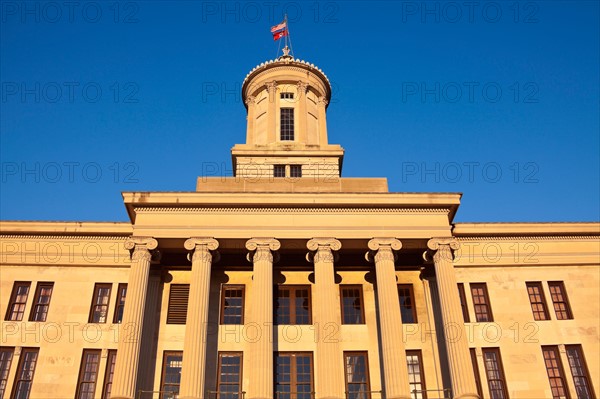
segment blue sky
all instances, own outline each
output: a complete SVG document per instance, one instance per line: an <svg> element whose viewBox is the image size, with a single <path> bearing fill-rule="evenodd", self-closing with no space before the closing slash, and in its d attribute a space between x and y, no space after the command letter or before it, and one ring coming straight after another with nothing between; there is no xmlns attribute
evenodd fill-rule
<svg viewBox="0 0 600 399"><path fill-rule="evenodd" d="M327 1L317 2L123 1L38 2L2 1L0 37L2 183L0 213L2 220L66 220L127 221L120 191L194 191L197 177L217 168L219 175L231 175L230 147L245 140L245 110L238 93L243 79L254 66L277 55L269 30L287 10L295 56L318 65L330 77L334 90L328 113L329 140L346 148L343 177L387 177L391 192L463 192L462 204L454 221L596 221L600 219L599 32L599 1L480 1L476 2L428 1Z"/></svg>

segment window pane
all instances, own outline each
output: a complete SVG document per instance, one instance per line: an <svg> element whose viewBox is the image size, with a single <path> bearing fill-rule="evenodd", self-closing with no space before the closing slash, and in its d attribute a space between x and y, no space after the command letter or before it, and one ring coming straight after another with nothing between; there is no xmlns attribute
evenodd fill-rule
<svg viewBox="0 0 600 399"><path fill-rule="evenodd" d="M241 399L241 395L242 357L241 353L219 353L219 365L217 387L217 398L222 399Z"/></svg>
<svg viewBox="0 0 600 399"><path fill-rule="evenodd" d="M410 388L413 394L412 398L419 399L426 399L427 395L423 371L422 360L420 351L407 351L406 354L409 378Z"/></svg>
<svg viewBox="0 0 600 399"><path fill-rule="evenodd" d="M276 177L286 177L285 165L274 165L274 172L273 176Z"/></svg>
<svg viewBox="0 0 600 399"><path fill-rule="evenodd" d="M285 141L294 141L294 108L280 108L280 140Z"/></svg>
<svg viewBox="0 0 600 399"><path fill-rule="evenodd" d="M582 350L580 345L570 345L566 347L566 351L572 376L574 381L578 399L591 399L595 397L592 388L589 375Z"/></svg>
<svg viewBox="0 0 600 399"><path fill-rule="evenodd" d="M30 286L30 282L15 282L12 290L10 303L8 307L7 313L4 320L11 321L22 321L24 313L29 291Z"/></svg>
<svg viewBox="0 0 600 399"><path fill-rule="evenodd" d="M163 359L162 377L161 388L162 394L161 399L174 398L179 394L180 382L181 376L182 358L183 354L180 352L164 352Z"/></svg>
<svg viewBox="0 0 600 399"><path fill-rule="evenodd" d="M470 284L473 300L475 313L477 322L492 322L493 320L487 292L487 288L485 283Z"/></svg>
<svg viewBox="0 0 600 399"><path fill-rule="evenodd" d="M341 291L342 309L342 320L343 324L364 324L362 297L362 286L340 286Z"/></svg>
<svg viewBox="0 0 600 399"><path fill-rule="evenodd" d="M371 399L368 377L368 371L367 356L366 352L352 352L344 354L345 360L345 369L346 381L347 399Z"/></svg>
<svg viewBox="0 0 600 399"><path fill-rule="evenodd" d="M414 301L414 294L412 285L398 285L398 292L400 304L402 323L417 323L416 315L416 311Z"/></svg>
<svg viewBox="0 0 600 399"><path fill-rule="evenodd" d="M22 349L15 381L15 392L14 399L28 399L34 375L38 354L38 349Z"/></svg>
<svg viewBox="0 0 600 399"><path fill-rule="evenodd" d="M569 306L565 288L563 282L557 281L559 282L548 282L549 289L553 303L557 319L561 320L572 319L571 310Z"/></svg>
<svg viewBox="0 0 600 399"><path fill-rule="evenodd" d="M226 286L224 285L222 289L222 307L221 311L222 315L221 320L221 324L243 324L244 302L244 290L243 286Z"/></svg>
<svg viewBox="0 0 600 399"><path fill-rule="evenodd" d="M485 368L488 381L488 386L491 398L496 399L503 399L508 398L505 379L503 374L499 350L496 348L484 348L482 350Z"/></svg>
<svg viewBox="0 0 600 399"><path fill-rule="evenodd" d="M566 386L564 375L559 353L558 349L555 345L554 347L544 347L542 348L544 360L551 388L553 399L561 399L568 398L568 390Z"/></svg>

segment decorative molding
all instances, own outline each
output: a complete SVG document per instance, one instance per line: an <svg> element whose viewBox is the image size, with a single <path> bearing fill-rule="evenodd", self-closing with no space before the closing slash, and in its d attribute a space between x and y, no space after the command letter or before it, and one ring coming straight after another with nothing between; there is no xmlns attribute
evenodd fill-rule
<svg viewBox="0 0 600 399"><path fill-rule="evenodd" d="M106 241L115 241L113 240L124 241L129 239L130 235L118 236L82 236L56 235L52 235L52 233L48 233L47 235L42 235L12 234L0 234L0 239L30 239L41 240L45 239L62 240L77 240Z"/></svg>
<svg viewBox="0 0 600 399"><path fill-rule="evenodd" d="M246 97L245 102L245 104L249 106L250 105L254 105L255 103L255 96L249 95L251 96Z"/></svg>
<svg viewBox="0 0 600 399"><path fill-rule="evenodd" d="M587 235L577 236L576 235L566 236L538 235L540 236L533 235L529 236L488 236L458 237L454 237L459 241L471 242L474 241L529 241L533 240L548 241L558 240L556 241L569 240L600 240L600 236L591 236Z"/></svg>
<svg viewBox="0 0 600 399"><path fill-rule="evenodd" d="M271 237L259 237L257 238L252 238L246 242L246 248L250 251L254 251L264 249L268 249L271 251L275 251L279 250L281 246L280 242L276 239Z"/></svg>
<svg viewBox="0 0 600 399"><path fill-rule="evenodd" d="M334 238L330 237L316 237L318 238L313 238L307 242L307 248L311 251L324 250L336 251L340 250L342 245L340 241Z"/></svg>
<svg viewBox="0 0 600 399"><path fill-rule="evenodd" d="M460 246L459 242L453 237L436 237L438 238L433 238L428 241L427 245L428 249L432 251L436 251L444 247L448 246L452 250L459 250Z"/></svg>
<svg viewBox="0 0 600 399"><path fill-rule="evenodd" d="M393 250L397 251L401 249L402 245L401 241L395 238L373 238L368 242L368 246L370 250L374 251L378 251L382 247L389 247Z"/></svg>
<svg viewBox="0 0 600 399"><path fill-rule="evenodd" d="M447 215L450 211L449 209L437 208L384 208L380 207L376 208L353 208L335 207L329 208L321 207L317 208L303 207L288 207L282 208L270 207L266 208L258 207L239 207L241 208L233 207L135 207L134 211L138 213L175 212L212 213L225 213L229 212L240 213L290 213L294 212L301 213L388 213L417 214L440 214Z"/></svg>
<svg viewBox="0 0 600 399"><path fill-rule="evenodd" d="M125 242L124 247L130 251L133 250L144 249L150 251L156 249L158 246L158 241L152 237L134 236L130 236Z"/></svg>
<svg viewBox="0 0 600 399"><path fill-rule="evenodd" d="M219 242L215 239L211 237L194 237L187 239L184 243L184 247L189 251L195 251L201 248L211 251L215 251L219 246Z"/></svg>
<svg viewBox="0 0 600 399"><path fill-rule="evenodd" d="M298 92L304 95L307 91L309 87L309 84L305 82L301 81L298 81L297 84L297 88Z"/></svg>
<svg viewBox="0 0 600 399"><path fill-rule="evenodd" d="M272 94L276 92L277 86L277 81L273 80L273 81L268 82L265 84L266 88L270 94Z"/></svg>
<svg viewBox="0 0 600 399"><path fill-rule="evenodd" d="M327 106L329 102L325 97L321 97L318 99L318 103L319 105L322 104L325 106Z"/></svg>

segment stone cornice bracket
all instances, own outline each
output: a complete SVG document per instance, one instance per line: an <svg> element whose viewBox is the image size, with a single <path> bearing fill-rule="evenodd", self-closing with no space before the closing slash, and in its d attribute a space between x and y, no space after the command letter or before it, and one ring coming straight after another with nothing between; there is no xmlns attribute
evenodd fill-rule
<svg viewBox="0 0 600 399"><path fill-rule="evenodd" d="M369 262L377 261L386 258L390 259L394 262L397 258L395 251L399 251L402 247L402 244L400 240L395 238L381 238L377 237L372 239L368 243L369 251L367 251L365 255L365 259Z"/></svg>
<svg viewBox="0 0 600 399"><path fill-rule="evenodd" d="M328 105L329 101L323 96L318 99L318 102L321 106L321 104L325 106L326 107Z"/></svg>
<svg viewBox="0 0 600 399"><path fill-rule="evenodd" d="M428 250L424 252L423 257L424 260L429 262L433 260L435 255L438 254L439 256L446 257L450 261L454 261L454 252L460 248L460 243L453 237L434 237L428 241L427 246Z"/></svg>
<svg viewBox="0 0 600 399"><path fill-rule="evenodd" d="M277 81L273 80L274 81L267 82L265 85L269 93L274 93L277 87Z"/></svg>
<svg viewBox="0 0 600 399"><path fill-rule="evenodd" d="M139 258L146 258L153 263L157 263L160 262L161 254L157 249L158 245L158 241L152 237L136 236L132 236L127 238L124 244L125 248L130 251L131 260L135 260Z"/></svg>
<svg viewBox="0 0 600 399"><path fill-rule="evenodd" d="M255 96L249 95L251 96L247 96L245 100L245 104L248 106L256 104L255 103Z"/></svg>
<svg viewBox="0 0 600 399"><path fill-rule="evenodd" d="M253 238L247 241L245 246L249 252L247 255L247 259L249 262L253 262L257 260L256 255L260 257L265 257L270 260L276 262L279 258L278 254L275 252L275 258L273 255L273 251L278 251L281 246L280 242L276 239L272 237L260 237L256 238Z"/></svg>
<svg viewBox="0 0 600 399"><path fill-rule="evenodd" d="M298 91L300 94L304 94L307 92L309 85L308 83L302 81L298 81L297 83L297 87Z"/></svg>
<svg viewBox="0 0 600 399"><path fill-rule="evenodd" d="M321 238L313 238L307 242L307 247L310 252L306 256L307 261L312 262L310 263L317 262L322 256L323 258L321 260L325 259L333 262L337 261L337 253L333 252L340 250L342 246L340 241L334 238L330 237L323 237Z"/></svg>
<svg viewBox="0 0 600 399"><path fill-rule="evenodd" d="M220 260L220 255L218 251L219 244L217 240L211 237L193 237L188 239L184 242L184 246L189 252L187 256L188 261L193 262L198 256L203 257L211 257L211 262L215 263Z"/></svg>

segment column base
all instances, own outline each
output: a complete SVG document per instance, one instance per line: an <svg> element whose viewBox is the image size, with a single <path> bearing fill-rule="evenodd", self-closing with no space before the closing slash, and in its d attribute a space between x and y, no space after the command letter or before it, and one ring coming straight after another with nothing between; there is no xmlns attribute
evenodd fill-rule
<svg viewBox="0 0 600 399"><path fill-rule="evenodd" d="M133 398L128 396L120 395L112 395L111 394L110 399L135 399Z"/></svg>
<svg viewBox="0 0 600 399"><path fill-rule="evenodd" d="M454 396L454 399L481 399L477 393L465 393L458 396Z"/></svg>

